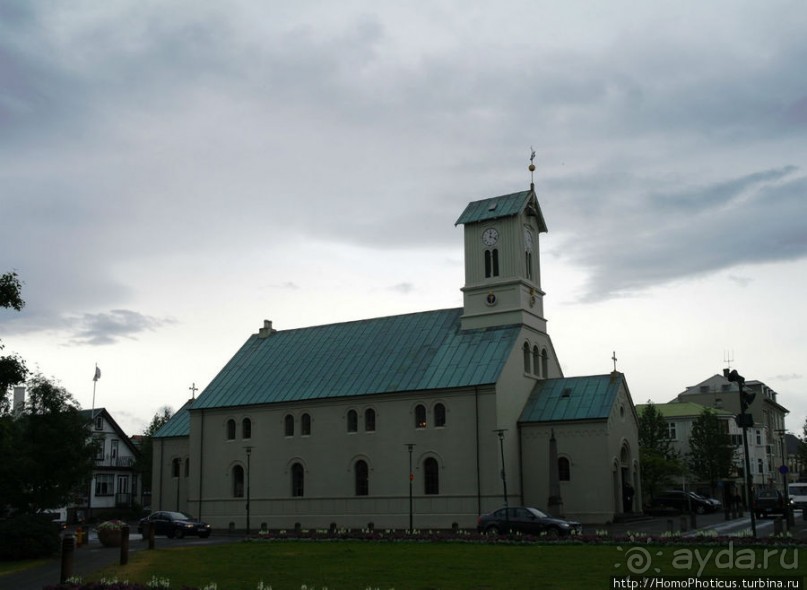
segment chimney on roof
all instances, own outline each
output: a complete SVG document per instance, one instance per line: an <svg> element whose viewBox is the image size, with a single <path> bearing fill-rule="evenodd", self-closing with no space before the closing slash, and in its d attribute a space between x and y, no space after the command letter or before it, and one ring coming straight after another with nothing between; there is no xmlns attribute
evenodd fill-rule
<svg viewBox="0 0 807 590"><path fill-rule="evenodd" d="M260 328L258 333L258 337L262 339L267 338L278 331L272 328L272 321L268 320L264 320L264 324L262 328Z"/></svg>

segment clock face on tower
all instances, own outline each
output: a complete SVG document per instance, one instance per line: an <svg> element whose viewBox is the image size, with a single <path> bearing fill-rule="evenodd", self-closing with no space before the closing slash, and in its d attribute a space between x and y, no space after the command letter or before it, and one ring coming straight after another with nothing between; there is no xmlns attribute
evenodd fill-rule
<svg viewBox="0 0 807 590"><path fill-rule="evenodd" d="M487 228L482 235L482 239L483 243L487 246L492 246L496 244L498 240L498 231L494 228Z"/></svg>

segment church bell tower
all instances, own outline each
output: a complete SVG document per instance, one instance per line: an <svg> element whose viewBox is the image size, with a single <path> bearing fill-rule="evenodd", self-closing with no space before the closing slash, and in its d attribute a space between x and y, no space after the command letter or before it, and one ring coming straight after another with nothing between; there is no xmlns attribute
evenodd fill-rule
<svg viewBox="0 0 807 590"><path fill-rule="evenodd" d="M462 318L462 329L469 329L518 324L527 325L540 332L546 333L546 321L543 315L543 292L541 288L540 269L539 235L548 231L532 183L529 190L490 198L469 203L454 225L464 224L465 284L463 288L464 312ZM532 162L529 170L535 170Z"/></svg>

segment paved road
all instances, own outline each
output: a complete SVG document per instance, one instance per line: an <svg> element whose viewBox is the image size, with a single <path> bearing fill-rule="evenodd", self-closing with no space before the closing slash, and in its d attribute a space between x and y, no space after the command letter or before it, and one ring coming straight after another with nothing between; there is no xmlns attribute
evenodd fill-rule
<svg viewBox="0 0 807 590"><path fill-rule="evenodd" d="M746 513L744 518L726 520L723 512L713 514L696 516L695 529L691 527L688 516L682 521L680 516L650 518L598 527L594 525L584 527L587 533L600 529L605 530L612 536L633 532L638 534L659 535L669 530L680 531L683 523L687 530L682 534L693 535L701 531L713 530L722 535L736 534L751 528L750 516ZM54 558L35 568L0 576L0 590L41 590L44 586L59 583L61 569L61 558ZM86 545L76 550L73 571L74 575L84 577L105 567L120 562L120 549L102 547L95 534L91 534L89 541ZM157 537L154 544L158 549L176 546L198 546L238 542L244 537L237 535L214 535L207 539L188 537L180 540ZM807 539L807 522L800 511L796 511L794 520L795 526L790 531L793 536ZM766 518L757 521L757 537L770 536L774 531L774 519ZM131 533L130 538L130 555L148 548L147 544L138 533Z"/></svg>

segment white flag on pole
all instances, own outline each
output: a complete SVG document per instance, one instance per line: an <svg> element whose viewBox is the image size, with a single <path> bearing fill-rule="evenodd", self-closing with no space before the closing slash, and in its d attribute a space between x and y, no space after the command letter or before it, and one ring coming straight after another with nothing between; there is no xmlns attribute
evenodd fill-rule
<svg viewBox="0 0 807 590"><path fill-rule="evenodd" d="M93 377L93 381L95 381L99 380L101 376L101 372L99 367L96 364L94 379Z"/></svg>

